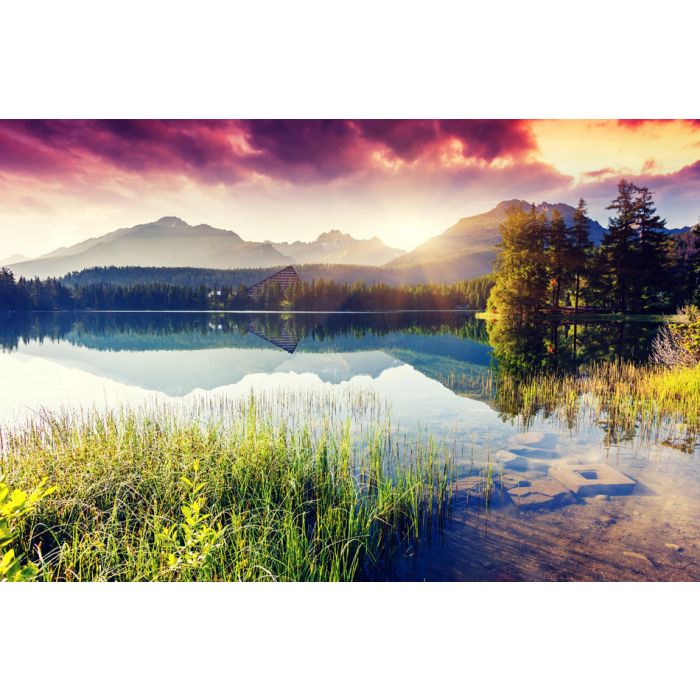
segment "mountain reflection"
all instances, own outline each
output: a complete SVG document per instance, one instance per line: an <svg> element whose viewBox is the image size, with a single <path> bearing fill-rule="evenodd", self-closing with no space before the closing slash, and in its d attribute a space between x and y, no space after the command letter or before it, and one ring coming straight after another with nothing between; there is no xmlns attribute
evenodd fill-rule
<svg viewBox="0 0 700 700"><path fill-rule="evenodd" d="M339 314L271 314L135 313L55 313L0 316L0 347L4 352L51 356L68 365L80 362L98 376L119 376L142 387L159 388L167 393L219 386L249 375L282 371L313 374L333 384L360 375L373 377L398 364L408 365L427 377L437 381L454 392L482 399L492 398L484 379L496 365L500 372L522 378L534 372L572 372L583 363L613 359L643 361L658 325L624 322L578 324L546 322L515 326L477 319L472 313L460 312ZM193 351L231 350L227 356ZM159 366L166 359L170 360L167 376Z"/></svg>

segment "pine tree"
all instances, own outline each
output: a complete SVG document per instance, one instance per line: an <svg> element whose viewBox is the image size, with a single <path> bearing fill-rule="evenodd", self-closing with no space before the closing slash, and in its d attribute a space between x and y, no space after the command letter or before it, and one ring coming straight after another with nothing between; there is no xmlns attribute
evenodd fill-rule
<svg viewBox="0 0 700 700"><path fill-rule="evenodd" d="M568 283L570 276L568 263L569 255L569 244L566 225L562 216L558 210L553 210L551 220L547 228L547 263L551 296L551 305L554 310L559 309L562 290Z"/></svg>
<svg viewBox="0 0 700 700"><path fill-rule="evenodd" d="M538 214L533 206L528 212L518 208L509 209L500 227L502 238L497 259L495 284L489 297L488 308L506 317L522 319L542 309L546 305L547 287L547 275L545 246L546 220L543 214Z"/></svg>
<svg viewBox="0 0 700 700"><path fill-rule="evenodd" d="M635 277L635 291L640 302L643 307L653 307L658 304L660 296L670 288L668 273L670 265L671 242L666 231L666 222L657 214L652 195L646 187L635 188L637 193L636 202L637 231L639 240L637 273Z"/></svg>
<svg viewBox="0 0 700 700"><path fill-rule="evenodd" d="M609 219L609 227L603 239L602 246L603 277L608 293L611 310L624 312L627 310L633 285L633 279L637 273L638 253L637 214L636 187L623 179L618 185L618 195L607 208L617 213Z"/></svg>
<svg viewBox="0 0 700 700"><path fill-rule="evenodd" d="M16 308L16 285L13 272L7 268L0 268L0 310L12 310Z"/></svg>
<svg viewBox="0 0 700 700"><path fill-rule="evenodd" d="M573 276L574 312L578 312L582 280L588 273L591 261L592 247L589 231L589 224L587 214L587 203L581 198L574 213L572 225L568 232L569 238L569 268Z"/></svg>

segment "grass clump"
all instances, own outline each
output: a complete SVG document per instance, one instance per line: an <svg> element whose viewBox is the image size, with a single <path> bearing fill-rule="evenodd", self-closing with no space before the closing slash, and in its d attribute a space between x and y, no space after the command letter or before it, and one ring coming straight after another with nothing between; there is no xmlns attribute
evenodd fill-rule
<svg viewBox="0 0 700 700"><path fill-rule="evenodd" d="M700 366L667 368L656 365L641 365L606 362L591 364L575 375L541 374L519 381L507 375L499 378L495 400L501 410L512 415L519 415L526 425L538 414L557 417L571 429L585 419L593 420L605 428L609 437L615 441L636 435L652 441L674 439L672 434L680 429L685 444L694 441L700 431Z"/></svg>
<svg viewBox="0 0 700 700"><path fill-rule="evenodd" d="M391 559L397 548L434 526L444 514L450 499L452 464L435 442L398 441L388 424L353 436L350 422L288 426L261 413L253 397L243 410L223 421L179 419L166 410L137 412L132 410L102 414L47 416L17 431L4 432L0 441L0 474L9 488L30 490L44 478L58 489L40 500L13 539L17 556L37 565L40 579L51 581L327 581L363 579Z"/></svg>

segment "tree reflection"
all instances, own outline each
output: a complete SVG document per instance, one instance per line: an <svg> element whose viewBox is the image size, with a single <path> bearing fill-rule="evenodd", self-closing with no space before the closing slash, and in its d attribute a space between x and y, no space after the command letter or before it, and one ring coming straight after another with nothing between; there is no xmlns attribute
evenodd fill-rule
<svg viewBox="0 0 700 700"><path fill-rule="evenodd" d="M636 409L618 401L619 395L616 377L624 377L626 366L642 364L648 360L652 339L658 329L658 323L612 322L573 323L546 319L538 322L516 323L503 319L488 322L488 334L497 368L493 394L496 407L505 417L519 417L527 427L537 417L548 418L554 415L569 429L574 429L582 416L582 407L585 402L590 415L605 432L605 441L612 444L633 438L637 432ZM589 402L582 401L582 395L593 392L594 396Z"/></svg>
<svg viewBox="0 0 700 700"><path fill-rule="evenodd" d="M489 320L487 326L488 338L501 374L510 376L515 379L526 379L543 372L575 373L582 367L598 362L644 362L648 359L652 340L659 328L659 323L625 321L579 323L557 320L544 320L515 323L506 319Z"/></svg>

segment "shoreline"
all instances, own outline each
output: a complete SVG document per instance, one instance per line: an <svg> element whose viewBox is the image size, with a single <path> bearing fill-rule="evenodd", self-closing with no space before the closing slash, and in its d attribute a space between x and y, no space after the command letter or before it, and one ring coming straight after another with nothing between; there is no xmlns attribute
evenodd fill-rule
<svg viewBox="0 0 700 700"><path fill-rule="evenodd" d="M654 322L679 321L678 315L673 313L666 314L658 313L616 313L602 312L598 313L590 312L576 314L572 313L550 313L538 315L532 318L537 321L555 320L559 321L580 322L603 321L641 321ZM495 313L484 311L477 311L475 314L476 318L483 320L497 320L502 317Z"/></svg>
<svg viewBox="0 0 700 700"><path fill-rule="evenodd" d="M152 310L144 309L114 310L104 309L100 310L90 309L32 310L22 311L12 310L7 312L8 314L17 313L40 313L44 314L53 313L93 313L97 314L108 313L116 314L120 313L175 314L271 314L275 315L304 314L340 314L349 315L405 313L463 313L478 314L483 312L476 309L404 309L360 311L324 310L192 310Z"/></svg>
<svg viewBox="0 0 700 700"><path fill-rule="evenodd" d="M397 313L461 313L472 314L479 320L497 320L501 317L497 314L483 310L475 309L452 308L450 309L399 309L377 310L271 310L191 309L170 310L164 309L92 309L26 310L7 310L0 312L0 319L16 314L57 314L61 313L76 314L190 314L291 315L317 315L324 314L347 315L379 315ZM575 322L608 321L619 321L676 322L680 320L677 314L655 313L651 314L635 313L597 313L588 312L578 314L560 313L543 314L535 317L537 321L553 320Z"/></svg>

